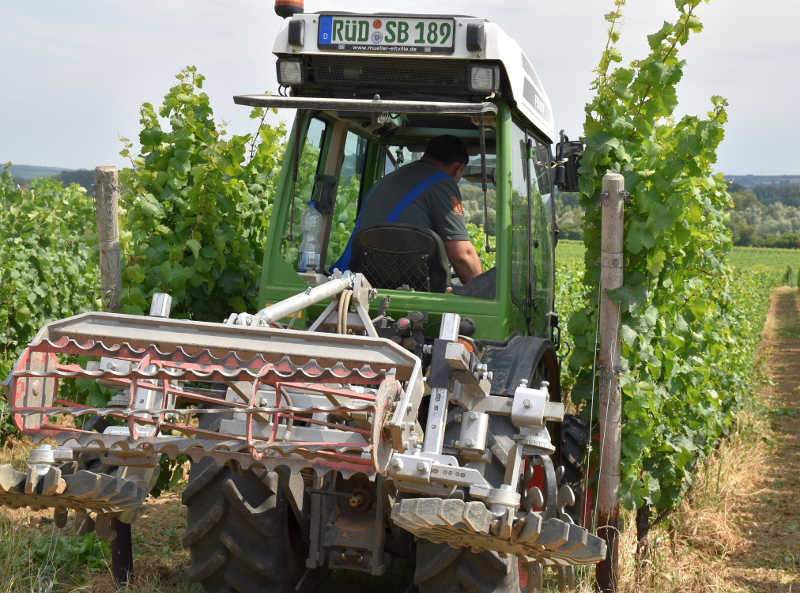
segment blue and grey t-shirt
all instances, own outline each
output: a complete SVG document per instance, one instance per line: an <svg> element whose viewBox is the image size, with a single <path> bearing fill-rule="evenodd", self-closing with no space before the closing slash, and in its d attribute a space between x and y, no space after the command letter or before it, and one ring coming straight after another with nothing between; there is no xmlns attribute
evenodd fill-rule
<svg viewBox="0 0 800 593"><path fill-rule="evenodd" d="M436 166L424 161L417 161L404 166L384 177L373 185L363 204L359 224L359 230L389 222L390 215L396 207L402 209L398 217L392 223L403 224L434 230L444 241L453 240L470 240L466 229L461 195L455 181L448 174L441 174L440 179L405 206L400 203L419 184L441 172Z"/></svg>

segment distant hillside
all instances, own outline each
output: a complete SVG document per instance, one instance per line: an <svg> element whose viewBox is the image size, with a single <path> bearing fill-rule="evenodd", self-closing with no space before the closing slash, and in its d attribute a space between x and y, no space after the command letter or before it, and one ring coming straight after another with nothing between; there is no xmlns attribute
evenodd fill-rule
<svg viewBox="0 0 800 593"><path fill-rule="evenodd" d="M24 165L12 165L9 169L16 183L24 186L29 184L32 179L45 178L52 178L61 182L65 185L76 183L84 187L89 195L92 195L92 188L94 181L94 171L86 169L66 169L51 167Z"/></svg>
<svg viewBox="0 0 800 593"><path fill-rule="evenodd" d="M13 177L20 179L30 179L48 177L55 177L63 172L73 170L68 168L26 165L17 165L11 164L10 171Z"/></svg>
<svg viewBox="0 0 800 593"><path fill-rule="evenodd" d="M777 185L800 185L800 175L783 175L773 176L751 175L724 175L726 180L748 189L751 189L756 186Z"/></svg>

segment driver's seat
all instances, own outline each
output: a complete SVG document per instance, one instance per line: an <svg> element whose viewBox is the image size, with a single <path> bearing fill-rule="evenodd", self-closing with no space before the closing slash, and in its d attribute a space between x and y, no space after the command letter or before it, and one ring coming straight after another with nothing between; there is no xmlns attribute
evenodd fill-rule
<svg viewBox="0 0 800 593"><path fill-rule="evenodd" d="M434 231L407 225L389 224L370 227L357 232L353 238L350 271L363 273L373 287L390 289L405 288L428 292L445 292L450 282L450 266L442 239Z"/></svg>

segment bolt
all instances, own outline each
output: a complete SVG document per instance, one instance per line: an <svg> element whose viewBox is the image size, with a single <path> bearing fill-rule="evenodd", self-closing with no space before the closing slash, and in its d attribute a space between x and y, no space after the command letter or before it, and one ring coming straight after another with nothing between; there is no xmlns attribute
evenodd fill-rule
<svg viewBox="0 0 800 593"><path fill-rule="evenodd" d="M54 456L54 452L51 445L46 444L30 451L28 461L29 466L38 466L39 473L46 473L48 465L53 464L55 460Z"/></svg>
<svg viewBox="0 0 800 593"><path fill-rule="evenodd" d="M529 399L525 399L522 403L523 403L523 407L527 409L531 408L532 404L530 400Z"/></svg>
<svg viewBox="0 0 800 593"><path fill-rule="evenodd" d="M418 473L425 473L426 469L426 467L424 463L422 462L418 462L416 468Z"/></svg>
<svg viewBox="0 0 800 593"><path fill-rule="evenodd" d="M478 419L478 415L476 412L472 411L468 413L468 419L472 421L476 421Z"/></svg>
<svg viewBox="0 0 800 593"><path fill-rule="evenodd" d="M73 459L73 452L71 448L63 447L59 447L54 450L54 459L57 461L65 461Z"/></svg>
<svg viewBox="0 0 800 593"><path fill-rule="evenodd" d="M465 442L465 446L468 448L470 448L474 447L474 441L471 439L467 439Z"/></svg>
<svg viewBox="0 0 800 593"><path fill-rule="evenodd" d="M528 380L526 379L522 379L520 383L520 386L524 387L528 385Z"/></svg>
<svg viewBox="0 0 800 593"><path fill-rule="evenodd" d="M355 493L354 495L348 498L348 506L353 509L356 509L362 506L364 502L364 495L361 493Z"/></svg>
<svg viewBox="0 0 800 593"><path fill-rule="evenodd" d="M398 459L394 459L391 464L393 470L398 472L402 470L403 466L402 460Z"/></svg>

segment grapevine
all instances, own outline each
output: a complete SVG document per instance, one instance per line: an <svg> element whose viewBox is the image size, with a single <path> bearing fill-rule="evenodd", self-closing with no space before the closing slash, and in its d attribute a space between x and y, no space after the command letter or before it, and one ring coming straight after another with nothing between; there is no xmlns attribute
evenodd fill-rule
<svg viewBox="0 0 800 593"><path fill-rule="evenodd" d="M215 123L208 95L202 91L204 76L188 66L176 76L178 83L169 90L157 111L151 103L144 103L140 110L140 153L134 154L132 143L126 139L121 155L131 159L133 168L122 173L123 249L128 259L124 266L123 310L130 313L145 314L153 292L169 292L174 298L173 316L219 321L231 312L257 309L256 294L263 247L271 213L271 201L283 153L284 125L270 126L262 120L256 136L236 134L226 139L226 131ZM265 111L256 108L250 116L260 121Z"/></svg>
<svg viewBox="0 0 800 593"><path fill-rule="evenodd" d="M14 182L7 164L0 172L0 379L5 378L20 351L46 322L99 308L99 272L96 229L91 222L94 218L93 201L80 186L73 184L67 187L55 179L34 179L29 187L21 188ZM0 443L16 431L8 415L6 402L3 398L0 402Z"/></svg>
<svg viewBox="0 0 800 593"><path fill-rule="evenodd" d="M583 278L586 301L570 316L569 331L574 348L569 365L574 384L572 399L580 406L592 393L600 248L600 194L602 176L607 172L622 173L632 201L625 209L623 286L609 295L621 308L620 336L623 371L619 381L623 392L621 502L628 509L650 504L658 513L674 508L692 481L694 465L711 451L717 440L729 430L733 417L752 385L753 357L774 273L733 278L727 260L732 240L724 222L731 202L721 175L713 172L717 149L724 135L727 102L722 97L711 97L711 109L705 117L685 116L676 120L677 90L686 65L678 50L703 26L694 11L702 0L676 0L678 18L648 37L650 54L623 67L617 44L624 0L616 0L606 19L610 23L608 42L600 61L593 86L595 95L585 109L584 138L586 149L580 168L580 200L586 211L584 223L585 267Z"/></svg>

